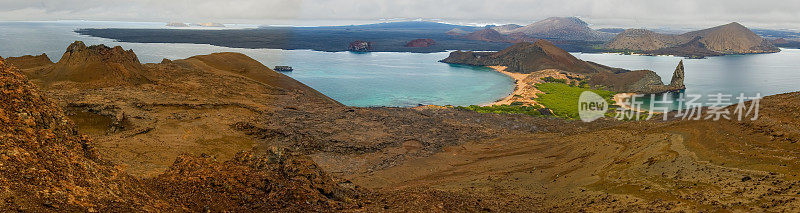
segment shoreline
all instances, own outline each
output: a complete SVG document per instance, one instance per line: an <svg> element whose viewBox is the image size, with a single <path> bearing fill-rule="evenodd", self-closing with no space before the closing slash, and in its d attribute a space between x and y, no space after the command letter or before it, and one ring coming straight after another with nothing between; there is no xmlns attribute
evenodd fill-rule
<svg viewBox="0 0 800 213"><path fill-rule="evenodd" d="M523 82L530 74L513 73L505 71L507 68L507 66L486 66L492 69L507 76L512 78L515 82L514 81L515 86L514 90L507 96L499 100L483 105L484 106L508 105L514 102L512 100L516 95L523 96L523 88L530 86ZM533 103L538 105L538 103L533 102Z"/></svg>
<svg viewBox="0 0 800 213"><path fill-rule="evenodd" d="M632 110L640 112L647 112L646 110L640 109L634 109L624 101L626 99L631 97L638 94L634 93L616 93L612 98L616 105L626 110Z"/></svg>

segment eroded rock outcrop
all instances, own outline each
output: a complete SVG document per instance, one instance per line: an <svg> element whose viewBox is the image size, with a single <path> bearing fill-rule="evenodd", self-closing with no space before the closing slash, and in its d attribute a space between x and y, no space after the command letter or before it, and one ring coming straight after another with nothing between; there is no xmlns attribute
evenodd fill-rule
<svg viewBox="0 0 800 213"><path fill-rule="evenodd" d="M685 85L684 83L685 79L685 75L683 61L682 59L677 66L674 72L670 83L669 86L676 88L685 89Z"/></svg>

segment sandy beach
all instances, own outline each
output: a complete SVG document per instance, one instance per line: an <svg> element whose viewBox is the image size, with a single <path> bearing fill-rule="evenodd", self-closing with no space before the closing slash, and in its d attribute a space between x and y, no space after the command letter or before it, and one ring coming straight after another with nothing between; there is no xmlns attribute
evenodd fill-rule
<svg viewBox="0 0 800 213"><path fill-rule="evenodd" d="M509 95L500 100L494 102L486 105L486 106L505 105L509 105L514 102L514 96L521 96L525 95L525 89L532 86L525 83L525 79L531 74L511 73L504 70L508 68L505 66L488 66L496 71L506 75L510 77L515 80L515 88L513 92ZM531 100L532 103L536 103L535 102Z"/></svg>

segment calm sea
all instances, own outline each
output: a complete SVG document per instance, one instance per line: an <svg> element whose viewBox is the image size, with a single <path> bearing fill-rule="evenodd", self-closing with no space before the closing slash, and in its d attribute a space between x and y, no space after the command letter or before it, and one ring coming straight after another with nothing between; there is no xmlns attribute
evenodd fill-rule
<svg viewBox="0 0 800 213"><path fill-rule="evenodd" d="M60 21L56 22L0 22L0 57L47 53L53 61L58 61L68 45L78 39L90 44L119 45L135 51L143 63L159 63L163 58L176 59L186 58L194 55L218 52L242 52L269 66L284 65L293 66L296 71L284 73L347 105L356 106L414 106L418 104L455 105L487 104L508 95L514 88L512 79L488 69L439 63L449 53L377 53L323 52L304 50L244 49L197 44L148 44L116 42L112 40L78 35L72 31L81 28L163 28L163 23L111 22ZM685 59L687 94L707 95L720 93L738 96L741 92L747 96L780 94L800 90L800 49L783 49L781 53L714 57L706 59ZM647 69L657 72L668 83L675 67L682 58L667 56L641 56L631 55L572 53L579 58L615 67L634 70Z"/></svg>

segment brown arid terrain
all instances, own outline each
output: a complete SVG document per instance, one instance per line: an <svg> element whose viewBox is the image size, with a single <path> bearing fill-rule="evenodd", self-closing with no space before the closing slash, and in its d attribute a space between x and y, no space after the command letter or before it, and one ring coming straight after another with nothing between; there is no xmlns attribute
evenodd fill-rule
<svg viewBox="0 0 800 213"><path fill-rule="evenodd" d="M684 73L682 62L673 74L673 80L670 84L664 85L660 78L654 71L646 70L639 70L633 71L610 67L592 62L580 60L568 52L554 45L546 40L539 40L532 43L525 42L517 44L499 52L471 52L457 51L451 52L449 57L441 61L445 63L462 64L477 66L502 66L506 72L525 74L533 74L540 77L558 77L540 72L548 70L559 70L575 82L584 81L594 87L600 87L614 92L651 94L686 89L683 83ZM519 84L520 79L512 75Z"/></svg>
<svg viewBox="0 0 800 213"><path fill-rule="evenodd" d="M771 96L761 100L760 116L754 121L688 121L684 120L623 122L605 118L591 123L525 115L485 114L450 108L369 108L347 107L286 76L276 72L240 53L220 53L152 64L133 63L132 52L103 46L73 48L72 56L85 56L94 69L83 69L79 63L63 65L78 58L18 69L12 61L0 60L0 204L1 211L145 211L154 212L289 211L430 212L529 211L798 211L798 151L800 93ZM97 87L51 72L60 66L78 77L92 71L112 77L91 79L100 83Z"/></svg>
<svg viewBox="0 0 800 213"><path fill-rule="evenodd" d="M605 45L606 49L614 50L631 51L645 54L668 55L673 55L691 57L720 56L718 55L739 54L768 53L780 52L780 49L774 46L772 42L759 36L747 28L738 23L734 22L732 23L702 30L694 31L678 35L662 34L643 29L629 29L619 34Z"/></svg>

